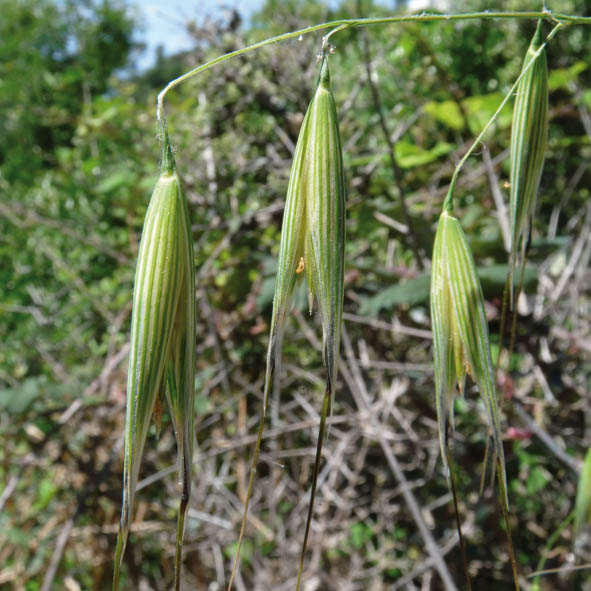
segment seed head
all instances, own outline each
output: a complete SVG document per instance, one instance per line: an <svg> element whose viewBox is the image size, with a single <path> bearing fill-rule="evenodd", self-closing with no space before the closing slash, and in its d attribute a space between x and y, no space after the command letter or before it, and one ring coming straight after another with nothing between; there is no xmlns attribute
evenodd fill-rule
<svg viewBox="0 0 591 591"><path fill-rule="evenodd" d="M168 387L167 395L178 445L179 463L189 488L193 438L194 356L195 350L194 261L187 204L175 166L167 135L164 136L162 170L152 195L145 219L138 256L134 286L127 391L122 513L116 553L113 589L118 589L119 571L128 535L134 498L144 446L156 399Z"/></svg>
<svg viewBox="0 0 591 591"><path fill-rule="evenodd" d="M543 165L548 133L548 85L547 62L545 49L536 57L536 53L543 44L542 31L542 22L540 21L523 63L522 72L535 58L535 61L521 79L517 87L513 116L511 142L510 201L511 249L511 271L515 269L520 249L523 262L527 238L531 227ZM513 300L513 280L510 284L511 303Z"/></svg>
<svg viewBox="0 0 591 591"><path fill-rule="evenodd" d="M344 287L345 191L342 153L335 102L331 91L327 57L323 52L319 76L315 93L305 115L298 138L289 179L278 259L262 409L239 539L229 586L231 588L246 524L246 518L254 480L271 386L277 360L280 356L283 333L296 285L306 277L310 304L316 299L323 330L323 355L328 374L325 398L330 402L323 404L321 429L334 392L337 374Z"/></svg>
<svg viewBox="0 0 591 591"><path fill-rule="evenodd" d="M299 135L289 180L282 230L274 300L273 323L275 328L280 330L286 319L296 283L305 273L310 297L310 305L316 299L323 329L324 356L333 388L336 379L344 287L345 189L342 153L335 102L331 91L327 57L323 56L316 92L307 110Z"/></svg>
<svg viewBox="0 0 591 591"><path fill-rule="evenodd" d="M439 219L433 251L431 286L431 313L434 349L434 361L437 410L441 451L446 473L449 478L449 468L446 455L448 418L453 431L453 401L457 383L462 394L466 372L469 373L481 393L487 411L495 449L503 467L502 477L505 482L503 453L498 406L483 295L472 255L465 235L458 220L450 211L444 210Z"/></svg>

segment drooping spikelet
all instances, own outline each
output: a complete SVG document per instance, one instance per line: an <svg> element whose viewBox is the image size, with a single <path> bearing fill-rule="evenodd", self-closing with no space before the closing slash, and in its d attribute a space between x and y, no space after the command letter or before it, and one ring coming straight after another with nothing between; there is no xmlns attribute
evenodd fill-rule
<svg viewBox="0 0 591 591"><path fill-rule="evenodd" d="M323 330L323 356L327 371L327 383L322 411L311 503L305 538L307 538L316 485L316 475L320 459L327 415L330 411L337 375L344 288L345 190L342 153L335 102L331 91L327 55L323 54L316 90L303 121L295 151L289 181L282 228L275 287L263 401L257 441L255 448L237 551L229 587L231 588L240 551L258 458L268 402L276 364L280 356L282 337L296 285L305 275L310 296L310 306L316 300Z"/></svg>
<svg viewBox="0 0 591 591"><path fill-rule="evenodd" d="M145 441L157 397L163 395L168 383L167 395L178 445L179 461L183 490L177 534L177 567L175 589L179 584L180 551L184 526L184 514L190 488L194 421L193 416L195 336L194 261L187 204L176 170L167 134L164 130L162 169L147 211L139 251L134 285L127 393L122 511L116 550L113 589L118 590L121 564L129 532L133 503Z"/></svg>
<svg viewBox="0 0 591 591"><path fill-rule="evenodd" d="M513 281L512 277L518 258L524 265L525 249L532 222L538 190L542 172L548 132L548 85L547 62L545 48L536 56L543 44L542 29L542 21L540 21L523 63L522 71L530 66L519 82L516 92L516 97L513 115L511 142L510 197L511 259L510 301L513 305Z"/></svg>
<svg viewBox="0 0 591 591"><path fill-rule="evenodd" d="M449 467L447 459L447 440L448 416L453 430L453 400L457 383L462 393L465 375L469 373L479 389L487 411L494 445L500 465L499 476L504 502L507 506L505 470L497 396L490 350L489 336L481 287L471 252L465 235L457 218L445 208L439 219L433 251L431 285L431 314L434 350L434 362L437 411L441 451L447 477L449 478Z"/></svg>

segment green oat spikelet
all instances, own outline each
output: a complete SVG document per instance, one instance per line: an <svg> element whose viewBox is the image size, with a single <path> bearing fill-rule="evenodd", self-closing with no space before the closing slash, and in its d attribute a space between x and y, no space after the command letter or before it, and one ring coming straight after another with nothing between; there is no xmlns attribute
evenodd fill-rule
<svg viewBox="0 0 591 591"><path fill-rule="evenodd" d="M194 422L193 417L195 333L194 260L187 202L178 177L167 133L163 128L163 151L161 173L151 198L145 219L139 251L134 285L127 393L122 511L116 549L113 582L114 591L119 588L120 569L131 523L131 514L143 451L157 396L163 392L168 382L167 395L178 445L179 463L183 492L178 520L175 589L179 589L180 554L184 527L184 517L190 488Z"/></svg>
<svg viewBox="0 0 591 591"><path fill-rule="evenodd" d="M489 336L481 287L472 255L465 235L457 218L453 216L451 208L444 208L439 220L434 244L431 277L431 313L433 337L436 402L441 452L447 478L449 483L450 469L447 458L448 419L453 431L453 402L456 381L462 393L465 374L469 373L477 385L485 404L492 433L494 447L499 461L497 470L502 501L508 507L504 458L497 396L490 350Z"/></svg>
<svg viewBox="0 0 591 591"><path fill-rule="evenodd" d="M323 358L327 371L327 382L322 410L310 505L297 585L299 589L304 554L309 530L327 416L330 412L337 377L344 288L345 190L342 152L335 101L331 91L327 54L323 50L319 75L315 93L304 117L294 155L288 187L282 227L269 342L263 400L257 440L255 447L237 550L228 589L231 589L239 557L259 454L266 413L275 370L279 363L284 329L290 309L295 288L305 275L309 292L310 306L315 299L323 330Z"/></svg>
<svg viewBox="0 0 591 591"><path fill-rule="evenodd" d="M548 84L547 61L545 47L536 58L536 53L544 43L542 32L542 20L539 23L524 60L522 71L535 59L534 63L520 80L517 88L512 123L510 173L510 216L511 246L510 263L511 275L509 283L510 303L513 308L513 274L519 259L521 266L525 265L526 248L533 218L536 200L542 172L548 132Z"/></svg>
<svg viewBox="0 0 591 591"><path fill-rule="evenodd" d="M333 394L337 376L344 289L345 192L345 183L337 111L333 95L330 89L330 78L327 55L323 55L317 90L310 107L309 127L303 148L305 164L301 171L300 186L293 188L306 196L306 223L307 227L304 257L308 287L312 296L316 299L323 330L323 356L328 374L328 387Z"/></svg>
<svg viewBox="0 0 591 591"><path fill-rule="evenodd" d="M321 414L310 501L295 591L299 591L313 510L327 417L331 413L337 377L344 291L345 194L344 172L336 106L330 87L330 78L327 53L324 49L316 93L309 109L309 133L303 146L305 162L297 188L306 196L306 217L307 227L304 259L306 263L307 281L311 297L316 299L323 330L323 359L328 374Z"/></svg>

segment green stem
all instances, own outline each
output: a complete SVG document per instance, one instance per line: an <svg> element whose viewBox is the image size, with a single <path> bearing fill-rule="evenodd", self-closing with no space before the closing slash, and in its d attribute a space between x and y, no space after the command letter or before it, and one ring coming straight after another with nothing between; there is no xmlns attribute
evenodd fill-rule
<svg viewBox="0 0 591 591"><path fill-rule="evenodd" d="M454 508L457 529L459 537L459 541L466 583L466 591L472 591L471 582L469 573L467 557L465 545L461 527L457 498L457 493L454 472L455 468L447 439L446 442L446 454L448 462L450 474L450 481L451 485Z"/></svg>
<svg viewBox="0 0 591 591"><path fill-rule="evenodd" d="M517 302L523 289L525 265L526 260L524 255L521 264L520 273L518 285L512 311L512 319L509 345L508 352L508 361L507 374L509 374L511 359L515 346L517 314L518 313L517 306ZM511 280L513 280L513 273L510 274ZM499 355L500 353L500 347L499 349Z"/></svg>
<svg viewBox="0 0 591 591"><path fill-rule="evenodd" d="M499 501L501 505L505 524L507 543L510 557L515 591L520 591L518 576L517 562L514 549L511 532L511 528L509 518L509 509L506 503L507 495L503 474L503 467L499 458L497 458L497 478L499 486L500 497Z"/></svg>
<svg viewBox="0 0 591 591"><path fill-rule="evenodd" d="M317 485L318 476L322 454L322 446L325 435L326 421L327 416L330 412L331 400L331 387L329 382L325 391L324 399L322 408L318 435L317 448L311 490L311 494L303 542L298 571L296 586L296 591L300 591L306 550L307 546L312 518Z"/></svg>
<svg viewBox="0 0 591 591"><path fill-rule="evenodd" d="M503 295L499 333L498 353L497 357L495 370L498 371L501 369L500 362L501 364L501 356L503 341L504 340L509 302L509 294L512 287L511 284L513 277L511 271L507 276L503 292ZM510 359L509 361L509 368L510 366Z"/></svg>
<svg viewBox="0 0 591 591"><path fill-rule="evenodd" d="M171 174L174 172L175 164L174 158L172 154L172 149L170 143L166 122L163 120L159 120L160 134L160 140L162 148L161 161L161 173Z"/></svg>
<svg viewBox="0 0 591 591"><path fill-rule="evenodd" d="M564 530L571 522L574 518L575 513L573 511L562 521L558 528L548 539L536 568L536 573L535 578L532 582L532 591L540 591L540 577L543 570L549 553L558 538Z"/></svg>
<svg viewBox="0 0 591 591"><path fill-rule="evenodd" d="M533 65L538 57L558 31L561 28L565 26L564 22L558 22L546 38L544 42L536 51L527 65L522 70L519 76L514 83L495 112L459 162L456 167L453 174L448 192L443 204L443 208L449 212L453 211L453 193L459 172L467 160L472 154L479 144L506 104L513 95L519 83L524 76Z"/></svg>
<svg viewBox="0 0 591 591"><path fill-rule="evenodd" d="M118 591L120 582L120 574L123 557L127 540L127 536L120 524L117 539L115 557L114 562L114 566L113 585L112 587L113 591Z"/></svg>
<svg viewBox="0 0 591 591"><path fill-rule="evenodd" d="M180 591L182 552L185 524L185 518L190 495L190 464L188 465L184 457L183 462L182 476L183 482L183 490L179 508L177 524L176 554L175 559L175 576L174 587L175 591Z"/></svg>
<svg viewBox="0 0 591 591"><path fill-rule="evenodd" d="M259 424L251 468L241 524L239 537L227 591L232 591L233 582L239 562L240 552L245 531L250 500L252 494L264 428L269 401L271 388L275 374L275 369L276 351L281 349L281 335L277 336L275 324L273 320L267 358L267 369L265 379L263 399Z"/></svg>
<svg viewBox="0 0 591 591"><path fill-rule="evenodd" d="M326 29L334 29L326 35L323 45L325 45L330 37L336 33L349 28L364 26L413 22L455 21L481 19L542 19L558 24L550 35L559 27L576 24L591 25L591 17L582 17L546 11L514 12L479 12L456 14L432 14L424 13L416 15L410 15L376 18L342 19L318 24L298 30L272 37L217 57L201 65L196 67L170 82L158 95L156 116L158 121L164 120L163 100L169 91L190 78L227 60L270 45ZM552 37L548 37L546 43Z"/></svg>

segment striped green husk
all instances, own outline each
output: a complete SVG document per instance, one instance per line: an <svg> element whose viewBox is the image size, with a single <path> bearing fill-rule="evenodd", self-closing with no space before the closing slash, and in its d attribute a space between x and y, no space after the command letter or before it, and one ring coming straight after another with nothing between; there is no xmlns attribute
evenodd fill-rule
<svg viewBox="0 0 591 591"><path fill-rule="evenodd" d="M543 45L542 30L542 22L540 21L525 58L522 71L535 59L518 84L512 122L510 184L511 270L512 274L520 254L523 264L527 237L530 232L543 165L548 133L548 85L547 62L545 49L535 58L536 51ZM513 303L513 279L509 281L511 298Z"/></svg>
<svg viewBox="0 0 591 591"><path fill-rule="evenodd" d="M448 417L453 430L453 399L457 381L462 392L465 373L469 373L478 387L486 408L492 433L494 447L499 459L499 470L500 487L504 502L507 507L506 481L497 394L495 385L488 330L481 287L471 252L465 235L458 220L447 210L440 215L433 251L431 285L431 312L434 352L436 403L442 459L449 480L449 467L447 459L447 437Z"/></svg>
<svg viewBox="0 0 591 591"><path fill-rule="evenodd" d="M179 449L179 468L182 474L184 499L189 494L194 423L193 417L195 332L194 262L187 204L175 167L167 135L164 136L162 171L151 198L144 224L138 257L134 287L127 392L122 512L116 551L113 588L118 590L120 569L131 522L131 514L143 451L157 396L163 395L168 380L167 394ZM180 549L184 519L184 507L181 501L177 545L177 568L180 564Z"/></svg>
<svg viewBox="0 0 591 591"><path fill-rule="evenodd" d="M331 90L327 58L323 58L318 87L310 108L307 136L303 148L304 167L301 172L300 183L294 186L292 190L302 192L306 201L306 222L307 226L304 257L307 281L311 297L316 299L323 329L323 353L328 372L329 388L333 393L337 375L344 288L345 193L344 172L336 106Z"/></svg>
<svg viewBox="0 0 591 591"><path fill-rule="evenodd" d="M309 109L309 130L302 146L302 158L304 162L300 180L295 182L294 190L304 194L306 202L306 220L307 228L304 252L307 282L310 295L310 304L316 299L323 329L323 358L327 371L327 381L322 408L310 501L295 591L300 590L305 554L313 511L327 415L331 413L337 376L344 291L345 192L344 172L336 106L330 87L330 79L327 57L323 55L317 90Z"/></svg>
<svg viewBox="0 0 591 591"><path fill-rule="evenodd" d="M305 115L296 146L288 188L282 228L274 301L269 352L278 352L274 345L281 335L291 304L296 281L304 276L296 272L303 257L311 304L316 299L323 328L323 349L331 383L336 379L343 297L345 193L342 154L336 107L330 87L330 79L327 59L324 57L315 95ZM268 357L268 368L272 367L272 359Z"/></svg>
<svg viewBox="0 0 591 591"><path fill-rule="evenodd" d="M323 55L316 91L305 115L294 154L287 193L278 259L262 409L238 545L229 586L231 588L244 533L269 398L276 366L279 361L284 328L290 310L295 287L305 274L310 297L310 307L316 299L323 330L323 357L327 370L327 382L322 418L323 425L330 410L337 375L344 288L345 192L342 153L335 102L331 91L327 57ZM314 484L305 538L307 538L315 491ZM315 468L317 473L322 447L322 437L320 437Z"/></svg>

